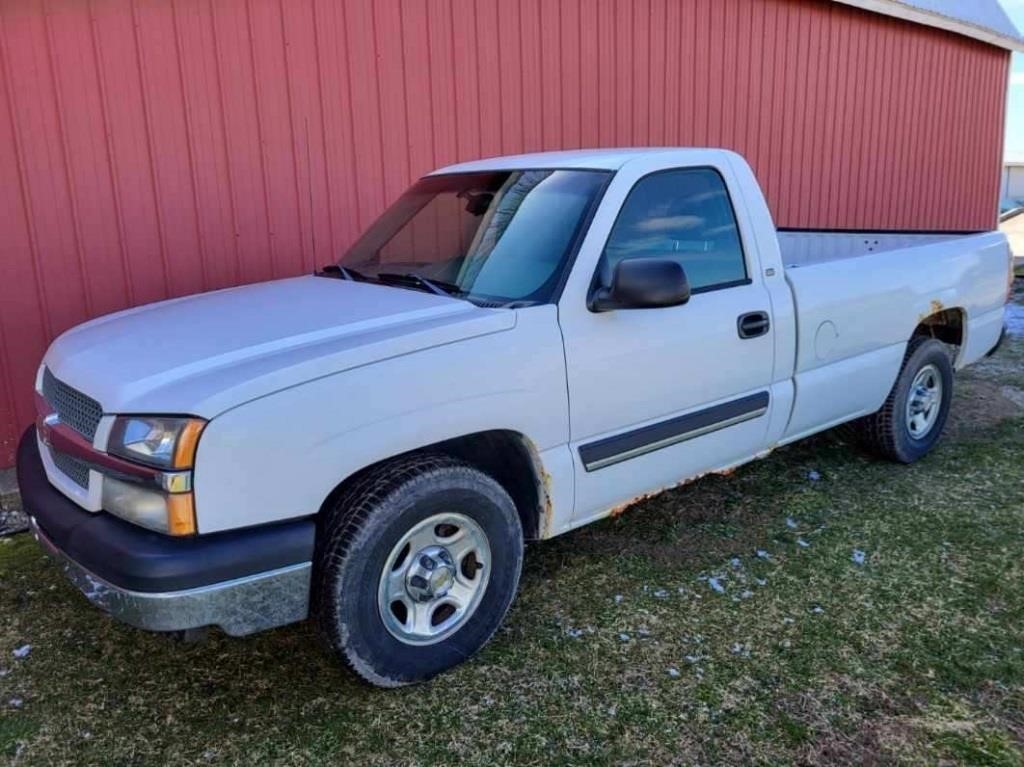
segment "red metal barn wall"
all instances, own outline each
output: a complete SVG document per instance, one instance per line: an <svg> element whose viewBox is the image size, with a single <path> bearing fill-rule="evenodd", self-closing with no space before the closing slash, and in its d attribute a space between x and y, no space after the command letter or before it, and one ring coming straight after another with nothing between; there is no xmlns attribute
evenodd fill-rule
<svg viewBox="0 0 1024 767"><path fill-rule="evenodd" d="M2 0L0 15L0 466L11 463L16 436L33 419L31 385L47 342L66 328L96 315L177 295L305 272L332 259L413 178L434 167L469 158L542 149L623 145L711 145L735 148L752 160L779 225L793 227L976 229L994 226L1009 53L957 36L818 0L51 0Z"/></svg>

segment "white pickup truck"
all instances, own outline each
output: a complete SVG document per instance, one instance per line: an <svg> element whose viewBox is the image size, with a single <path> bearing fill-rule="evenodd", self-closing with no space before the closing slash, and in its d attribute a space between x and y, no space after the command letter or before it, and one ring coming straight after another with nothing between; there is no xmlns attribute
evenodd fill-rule
<svg viewBox="0 0 1024 767"><path fill-rule="evenodd" d="M713 149L632 149L547 153L485 160L444 168L416 182L337 263L316 274L171 300L102 317L65 332L48 349L36 379L38 420L19 445L18 478L35 534L92 602L130 624L163 632L215 626L238 636L312 617L339 658L373 685L395 686L424 680L468 658L493 636L517 591L525 540L550 538L603 517L644 495L755 459L786 443L849 421L865 445L891 460L909 463L927 454L941 434L950 405L954 372L997 347L1012 273L1009 247L1001 234L777 232L754 175L740 155Z"/></svg>

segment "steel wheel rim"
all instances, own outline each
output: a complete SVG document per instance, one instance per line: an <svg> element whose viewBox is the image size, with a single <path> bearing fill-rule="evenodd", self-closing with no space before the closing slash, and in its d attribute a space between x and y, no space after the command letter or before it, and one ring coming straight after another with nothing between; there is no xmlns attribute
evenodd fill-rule
<svg viewBox="0 0 1024 767"><path fill-rule="evenodd" d="M422 646L442 641L458 631L474 614L486 590L492 565L488 537L479 524L467 516L456 513L441 513L415 524L395 545L385 561L378 587L378 606L381 619L390 634L403 643Z"/></svg>
<svg viewBox="0 0 1024 767"><path fill-rule="evenodd" d="M911 385L907 399L905 417L908 430L912 438L920 440L927 436L934 428L942 408L943 386L941 375L937 367L930 364L918 371Z"/></svg>

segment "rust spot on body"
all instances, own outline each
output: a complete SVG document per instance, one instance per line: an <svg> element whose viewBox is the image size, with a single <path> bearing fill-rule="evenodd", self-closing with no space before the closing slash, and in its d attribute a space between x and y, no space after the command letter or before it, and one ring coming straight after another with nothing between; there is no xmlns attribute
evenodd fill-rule
<svg viewBox="0 0 1024 767"><path fill-rule="evenodd" d="M615 518L621 516L627 509L636 504L660 494L662 490L642 494L634 497L629 500L614 507L607 514L607 518Z"/></svg>
<svg viewBox="0 0 1024 767"><path fill-rule="evenodd" d="M929 310L919 316L919 322L922 322L935 315L942 313L945 309L944 305L939 299L932 299L929 303Z"/></svg>
<svg viewBox="0 0 1024 767"><path fill-rule="evenodd" d="M612 507L605 517L610 518L619 517L634 505L659 495L669 490L676 489L695 482L710 474L726 477L733 475L739 467L745 463L763 459L773 453L775 448L769 448L755 455L748 461L725 468L706 471L685 479L677 483L665 486L657 490L638 495L625 502Z"/></svg>
<svg viewBox="0 0 1024 767"><path fill-rule="evenodd" d="M541 486L540 491L542 495L542 501L543 505L542 514L542 519L539 533L541 538L544 539L551 537L553 528L554 516L554 511L551 491L552 479L550 474L542 468L540 472L541 478Z"/></svg>

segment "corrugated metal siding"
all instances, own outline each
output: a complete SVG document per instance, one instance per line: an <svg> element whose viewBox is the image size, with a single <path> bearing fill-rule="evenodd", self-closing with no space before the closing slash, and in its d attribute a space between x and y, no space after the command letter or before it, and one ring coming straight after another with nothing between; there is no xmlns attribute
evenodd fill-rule
<svg viewBox="0 0 1024 767"><path fill-rule="evenodd" d="M1009 54L973 41L817 0L111 0L3 0L0 17L0 466L10 462L17 431L32 420L30 388L45 344L62 330L98 314L171 296L308 271L338 253L411 179L441 164L482 156L545 149L603 145L717 145L736 148L754 163L779 225L797 227L974 229L994 226Z"/></svg>

